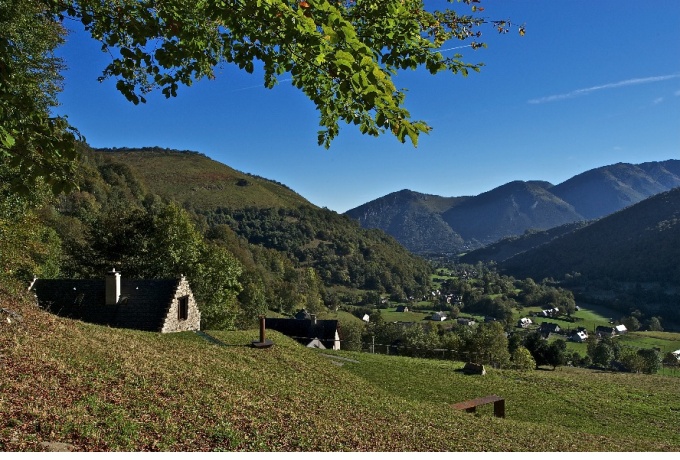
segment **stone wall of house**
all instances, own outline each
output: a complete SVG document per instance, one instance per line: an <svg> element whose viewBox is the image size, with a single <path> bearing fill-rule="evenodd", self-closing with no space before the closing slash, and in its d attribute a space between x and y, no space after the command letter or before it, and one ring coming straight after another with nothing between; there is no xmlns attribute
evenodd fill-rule
<svg viewBox="0 0 680 460"><path fill-rule="evenodd" d="M182 277L178 284L174 297L171 302L164 324L161 330L162 333L200 330L200 312L188 282L185 277ZM186 320L179 320L178 316L179 310L179 299L187 295L189 305L188 312L188 316Z"/></svg>

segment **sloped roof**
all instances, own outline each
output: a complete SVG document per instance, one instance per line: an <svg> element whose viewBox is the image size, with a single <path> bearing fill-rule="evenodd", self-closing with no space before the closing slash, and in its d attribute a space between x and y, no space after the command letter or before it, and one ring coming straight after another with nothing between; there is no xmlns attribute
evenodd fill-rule
<svg viewBox="0 0 680 460"><path fill-rule="evenodd" d="M599 333L614 334L616 330L616 329L612 327L602 326L597 326L596 328L596 332Z"/></svg>
<svg viewBox="0 0 680 460"><path fill-rule="evenodd" d="M558 324L554 323L542 322L540 326L539 325L539 330L545 332L556 332L560 331L560 328Z"/></svg>
<svg viewBox="0 0 680 460"><path fill-rule="evenodd" d="M338 328L338 320L316 320L315 324L312 320L284 318L266 318L265 323L266 328L272 329L292 338L305 346L314 339L318 338L325 347L332 349L335 342L335 335Z"/></svg>
<svg viewBox="0 0 680 460"><path fill-rule="evenodd" d="M310 313L305 310L307 309L302 309L297 312L295 316L295 319L302 320L309 320L312 318L311 317Z"/></svg>
<svg viewBox="0 0 680 460"><path fill-rule="evenodd" d="M121 296L117 305L105 305L105 280L85 280L37 279L30 288L35 292L41 307L59 315L92 323L116 327L158 332L163 325L180 280L137 280L121 279Z"/></svg>

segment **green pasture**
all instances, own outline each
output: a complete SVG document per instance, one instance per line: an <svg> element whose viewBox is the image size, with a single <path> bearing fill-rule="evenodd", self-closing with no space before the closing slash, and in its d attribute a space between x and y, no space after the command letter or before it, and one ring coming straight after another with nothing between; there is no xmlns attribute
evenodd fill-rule
<svg viewBox="0 0 680 460"><path fill-rule="evenodd" d="M515 371L487 369L486 376L468 376L459 372L463 363L378 355L352 354L358 363L348 363L345 368L369 382L399 397L411 400L436 402L446 405L492 394L506 398L506 415L508 419L540 424L546 427L559 426L598 436L614 436L623 439L639 439L664 441L679 445L680 437L677 427L680 422L680 396L677 379L655 375L625 374L574 368L559 368L555 371L544 370L521 373ZM478 409L477 417L487 417L492 422L492 405Z"/></svg>

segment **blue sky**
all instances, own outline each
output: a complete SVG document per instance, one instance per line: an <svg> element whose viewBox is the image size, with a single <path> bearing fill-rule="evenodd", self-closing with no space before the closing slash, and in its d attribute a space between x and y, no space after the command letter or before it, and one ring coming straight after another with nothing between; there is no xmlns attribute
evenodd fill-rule
<svg viewBox="0 0 680 460"><path fill-rule="evenodd" d="M501 37L491 29L483 30L488 49L458 49L468 62L484 62L482 70L467 77L450 74L431 75L425 71L403 72L396 78L397 86L408 88L406 105L415 119L425 120L434 128L431 134L421 136L417 149L388 135L378 138L362 136L355 127L342 124L340 134L329 150L317 146L318 117L311 102L286 80L270 91L263 87L261 75L249 75L230 65L218 71L217 78L180 89L177 99L166 99L159 93L150 96L146 105L134 106L115 90L114 81L96 81L108 61L97 42L87 37L76 26L59 54L66 59L65 87L57 113L66 115L93 147L134 147L155 146L198 151L237 170L266 177L286 184L314 204L342 212L389 193L404 189L444 196L476 195L513 180L547 180L555 185L586 170L618 162L637 163L680 158L680 2L676 0L635 1L624 0L483 0L484 17L526 24L526 36L520 37L515 30ZM443 48L462 46L463 42L452 42ZM446 3L428 0L429 7Z"/></svg>

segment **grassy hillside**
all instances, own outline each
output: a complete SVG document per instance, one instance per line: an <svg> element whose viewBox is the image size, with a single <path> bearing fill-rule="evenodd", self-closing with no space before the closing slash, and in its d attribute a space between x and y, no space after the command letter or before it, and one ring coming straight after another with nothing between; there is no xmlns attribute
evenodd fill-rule
<svg viewBox="0 0 680 460"><path fill-rule="evenodd" d="M669 377L599 373L572 369L524 374L491 370L486 377L464 376L456 372L461 363L346 353L339 354L359 363L344 360L341 367L324 355L332 354L306 349L272 330L268 335L276 343L272 349L256 350L247 345L258 336L257 331L212 333L227 346L217 346L192 333L164 335L106 328L63 319L39 311L4 288L0 291L0 307L22 315L22 320L0 325L0 451L45 450L41 442L65 442L82 451L210 451L217 450L282 451L597 451L680 451L680 396L677 392L677 380ZM449 403L493 393L507 397L507 419L495 419L482 410L478 417L451 409Z"/></svg>
<svg viewBox="0 0 680 460"><path fill-rule="evenodd" d="M95 149L94 152L130 166L151 192L180 203L190 203L195 210L211 210L219 207L239 209L252 206L265 208L278 207L290 208L302 205L313 206L304 198L287 187L273 181L240 172L198 153L157 148L145 148L141 149Z"/></svg>

